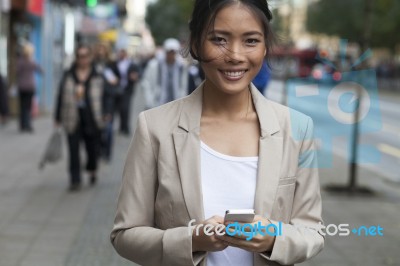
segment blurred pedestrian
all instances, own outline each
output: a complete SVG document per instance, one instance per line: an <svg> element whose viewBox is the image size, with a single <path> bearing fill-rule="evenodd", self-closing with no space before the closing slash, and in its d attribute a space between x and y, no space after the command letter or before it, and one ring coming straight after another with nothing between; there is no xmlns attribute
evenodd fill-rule
<svg viewBox="0 0 400 266"><path fill-rule="evenodd" d="M115 99L116 95L119 90L120 75L117 64L112 58L110 48L106 43L100 43L96 46L94 64L97 71L99 73L103 76L104 80L103 104L103 109L105 113L109 114L109 117L106 117L106 122L102 130L101 135L101 141L100 154L104 160L109 161L111 160L113 143L113 126L115 106Z"/></svg>
<svg viewBox="0 0 400 266"><path fill-rule="evenodd" d="M197 62L194 62L189 66L188 71L189 78L188 83L188 94L191 94L204 80L205 79L204 74L200 66Z"/></svg>
<svg viewBox="0 0 400 266"><path fill-rule="evenodd" d="M139 57L140 76L141 78L143 75L144 70L147 68L148 61L149 63L156 55L156 51L154 51L144 54L140 54Z"/></svg>
<svg viewBox="0 0 400 266"><path fill-rule="evenodd" d="M5 124L7 119L8 113L8 99L7 88L6 83L2 75L0 73L0 125L3 124Z"/></svg>
<svg viewBox="0 0 400 266"><path fill-rule="evenodd" d="M95 66L96 71L99 73L103 73L105 69L109 63L111 57L110 52L111 54L110 49L111 51L109 44L105 42L98 42L94 47L93 58L93 62Z"/></svg>
<svg viewBox="0 0 400 266"><path fill-rule="evenodd" d="M92 52L90 47L86 45L79 45L75 52L75 61L69 70L65 71L59 87L55 116L55 123L56 127L62 125L67 134L69 153L69 157L70 191L75 191L81 188L80 144L83 139L85 145L87 156L86 170L88 171L90 184L93 185L97 182L98 150L100 146L100 131L103 125L104 120L109 114L103 112L102 107L102 101L104 81L102 75L97 73L92 62Z"/></svg>
<svg viewBox="0 0 400 266"><path fill-rule="evenodd" d="M187 95L188 93L188 72L187 68L179 56L179 52L181 48L179 41L173 38L170 38L165 40L163 47L164 53L159 57L155 57L149 61L143 75L141 82L141 86L144 91L146 106L147 109L155 107L169 102Z"/></svg>
<svg viewBox="0 0 400 266"><path fill-rule="evenodd" d="M256 76L253 80L253 83L258 90L259 90L261 94L265 95L265 91L269 82L270 78L270 70L266 59L265 59L260 70Z"/></svg>
<svg viewBox="0 0 400 266"><path fill-rule="evenodd" d="M313 123L310 117L268 100L259 92L251 82L261 68L264 57L271 48L273 37L270 22L272 15L266 0L195 0L190 25L190 37L188 45L192 57L199 61L206 77L202 85L187 97L153 109L142 112L139 116L135 133L127 156L111 241L120 255L140 265L198 265L202 266L233 265L291 265L302 262L318 254L324 246L324 237L321 231L321 200L315 148L312 137ZM224 220L225 211L231 209L254 209L256 215L252 221L234 220Z"/></svg>
<svg viewBox="0 0 400 266"><path fill-rule="evenodd" d="M120 89L117 92L115 96L115 109L119 114L120 120L120 124L119 129L122 134L126 135L130 135L130 120L131 100L134 90L136 83L139 79L140 70L138 65L130 59L126 50L127 49L120 49L118 52L118 56L117 67L119 74L119 85Z"/></svg>
<svg viewBox="0 0 400 266"><path fill-rule="evenodd" d="M42 68L34 61L33 57L35 49L33 45L29 43L23 44L22 53L17 62L16 69L16 81L19 94L20 112L20 132L33 132L33 129L31 119L32 103L36 88L35 87L35 82L34 73L43 73Z"/></svg>

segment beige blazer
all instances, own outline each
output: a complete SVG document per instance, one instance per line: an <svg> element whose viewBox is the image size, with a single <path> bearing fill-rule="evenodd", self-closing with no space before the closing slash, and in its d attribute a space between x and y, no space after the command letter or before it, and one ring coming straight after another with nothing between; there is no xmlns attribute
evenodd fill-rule
<svg viewBox="0 0 400 266"><path fill-rule="evenodd" d="M188 222L194 218L198 223L210 217L204 217L200 168L200 124L203 90L201 84L191 95L151 110L142 112L139 116L135 133L127 156L111 240L117 252L122 256L141 265L164 265L173 266L206 265L207 252L192 253L191 237L188 231ZM256 214L269 218L274 222L283 221L282 236L277 236L272 252L268 254L254 254L254 265L289 265L307 260L320 252L324 244L324 238L316 230L321 219L321 202L318 172L312 138L313 124L309 117L266 99L252 85L251 93L260 124L261 132L259 143L259 159L254 207ZM303 230L298 225L304 225L315 229Z"/></svg>

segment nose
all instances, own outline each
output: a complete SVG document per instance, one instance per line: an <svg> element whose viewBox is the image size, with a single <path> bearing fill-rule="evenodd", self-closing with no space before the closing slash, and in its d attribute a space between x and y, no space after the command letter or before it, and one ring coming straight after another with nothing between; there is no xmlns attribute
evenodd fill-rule
<svg viewBox="0 0 400 266"><path fill-rule="evenodd" d="M244 58L245 52L241 43L239 42L234 42L229 46L227 47L225 55L225 62L230 63L236 63L234 64L240 63L244 61Z"/></svg>

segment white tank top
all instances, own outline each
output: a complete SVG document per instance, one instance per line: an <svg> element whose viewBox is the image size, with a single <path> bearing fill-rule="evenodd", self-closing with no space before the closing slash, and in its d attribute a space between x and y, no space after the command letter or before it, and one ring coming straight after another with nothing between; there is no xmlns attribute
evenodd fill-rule
<svg viewBox="0 0 400 266"><path fill-rule="evenodd" d="M224 217L226 209L254 209L254 199L256 187L258 157L236 157L222 154L208 147L205 143L201 142L201 172L203 201L205 220L215 215ZM228 247L224 250L219 252L208 252L207 266L227 266L231 265L238 266L253 266L253 253L234 247Z"/></svg>

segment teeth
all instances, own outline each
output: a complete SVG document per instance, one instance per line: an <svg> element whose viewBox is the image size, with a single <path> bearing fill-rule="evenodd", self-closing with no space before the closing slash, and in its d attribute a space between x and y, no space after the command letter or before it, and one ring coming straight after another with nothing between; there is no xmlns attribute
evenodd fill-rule
<svg viewBox="0 0 400 266"><path fill-rule="evenodd" d="M230 77L238 77L244 74L245 72L246 71L234 72L229 72L225 71L224 74Z"/></svg>

